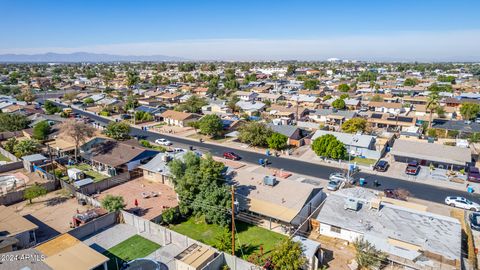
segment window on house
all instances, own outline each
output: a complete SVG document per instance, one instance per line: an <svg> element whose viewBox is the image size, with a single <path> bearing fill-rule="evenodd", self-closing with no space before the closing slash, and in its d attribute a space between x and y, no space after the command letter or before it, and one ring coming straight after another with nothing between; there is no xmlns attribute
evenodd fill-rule
<svg viewBox="0 0 480 270"><path fill-rule="evenodd" d="M332 226L330 228L331 233L332 232L339 233L340 235L341 231L341 228L340 227Z"/></svg>

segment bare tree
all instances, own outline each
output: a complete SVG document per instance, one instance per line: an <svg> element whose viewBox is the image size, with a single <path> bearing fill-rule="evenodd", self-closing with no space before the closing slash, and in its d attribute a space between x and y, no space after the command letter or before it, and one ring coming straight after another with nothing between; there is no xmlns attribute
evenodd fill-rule
<svg viewBox="0 0 480 270"><path fill-rule="evenodd" d="M78 149L81 143L84 143L88 138L93 136L96 130L91 126L83 122L71 119L66 121L62 124L60 129L62 134L74 140L75 146L75 160L77 160L78 153Z"/></svg>

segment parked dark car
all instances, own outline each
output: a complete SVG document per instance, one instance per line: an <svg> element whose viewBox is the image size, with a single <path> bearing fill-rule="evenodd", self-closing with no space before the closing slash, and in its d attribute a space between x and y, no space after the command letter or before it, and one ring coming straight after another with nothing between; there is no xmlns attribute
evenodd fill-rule
<svg viewBox="0 0 480 270"><path fill-rule="evenodd" d="M413 162L409 162L406 168L405 173L409 175L417 175L420 169L420 166L418 162L416 161L411 161Z"/></svg>
<svg viewBox="0 0 480 270"><path fill-rule="evenodd" d="M225 152L223 155L224 158L234 160L239 160L240 158L240 156L239 156L233 152Z"/></svg>
<svg viewBox="0 0 480 270"><path fill-rule="evenodd" d="M480 173L479 169L473 166L472 166L468 168L467 179L468 181L473 182L480 182Z"/></svg>
<svg viewBox="0 0 480 270"><path fill-rule="evenodd" d="M480 213L476 212L469 214L470 225L473 230L475 230L480 231Z"/></svg>
<svg viewBox="0 0 480 270"><path fill-rule="evenodd" d="M374 169L375 170L380 172L384 172L387 171L388 167L389 167L389 163L387 161L383 160L380 160L375 164Z"/></svg>

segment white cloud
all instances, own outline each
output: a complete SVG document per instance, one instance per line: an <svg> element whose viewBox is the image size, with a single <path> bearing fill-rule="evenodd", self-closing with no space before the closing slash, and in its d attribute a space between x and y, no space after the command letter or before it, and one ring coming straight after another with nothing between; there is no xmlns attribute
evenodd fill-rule
<svg viewBox="0 0 480 270"><path fill-rule="evenodd" d="M311 60L323 60L330 57L335 57L348 59L371 60L424 61L480 61L480 30L467 30L465 31L428 32L403 32L391 34L365 35L334 37L327 37L312 39L218 39L196 40L181 40L162 42L118 44L112 44L64 48L60 47L54 48L0 49L0 53L25 53L30 54L50 52L64 53L79 52L87 52L129 55L151 55L158 54L176 56L196 60L275 60L288 59Z"/></svg>

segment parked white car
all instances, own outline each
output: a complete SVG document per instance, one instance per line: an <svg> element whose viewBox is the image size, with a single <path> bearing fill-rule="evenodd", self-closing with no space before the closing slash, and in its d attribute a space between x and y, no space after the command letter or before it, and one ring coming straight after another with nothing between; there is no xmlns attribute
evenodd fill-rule
<svg viewBox="0 0 480 270"><path fill-rule="evenodd" d="M327 186L327 189L331 191L335 191L338 190L341 184L341 181L339 180L330 180Z"/></svg>
<svg viewBox="0 0 480 270"><path fill-rule="evenodd" d="M473 202L463 197L452 196L448 196L445 200L445 203L450 206L460 208L477 212L478 211L480 211L480 204Z"/></svg>
<svg viewBox="0 0 480 270"><path fill-rule="evenodd" d="M351 184L353 184L355 183L355 179L352 177L350 178L350 182L347 176L343 173L333 173L329 175L329 180L345 182L347 182Z"/></svg>
<svg viewBox="0 0 480 270"><path fill-rule="evenodd" d="M169 146L173 144L168 140L163 138L162 138L155 140L155 143L160 145Z"/></svg>

